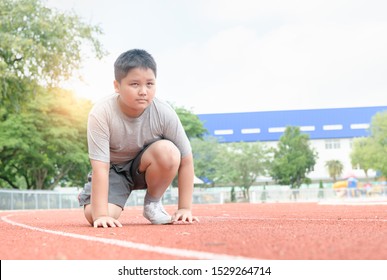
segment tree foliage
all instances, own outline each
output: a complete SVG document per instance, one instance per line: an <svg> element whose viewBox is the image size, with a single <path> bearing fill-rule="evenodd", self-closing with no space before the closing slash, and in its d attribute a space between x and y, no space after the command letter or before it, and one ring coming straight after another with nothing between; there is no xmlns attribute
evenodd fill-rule
<svg viewBox="0 0 387 280"><path fill-rule="evenodd" d="M282 185L289 185L293 188L299 188L304 183L309 183L310 179L306 175L313 170L317 157L317 153L309 145L309 136L306 134L301 134L299 127L288 126L278 142L277 149L274 149L273 159L271 163L270 174L273 179Z"/></svg>
<svg viewBox="0 0 387 280"><path fill-rule="evenodd" d="M334 181L336 181L337 177L341 176L342 172L343 172L344 166L342 162L338 160L330 160L326 162L325 165L327 167L329 175L333 180Z"/></svg>
<svg viewBox="0 0 387 280"><path fill-rule="evenodd" d="M369 169L378 170L383 176L387 176L387 110L376 114L372 119L370 128L371 136L364 138L359 138L354 140L351 155L351 161L352 165L357 165L364 170L366 174Z"/></svg>
<svg viewBox="0 0 387 280"><path fill-rule="evenodd" d="M245 198L249 199L249 188L255 183L257 178L262 175L266 175L266 173L268 162L268 153L264 146L259 142L250 143L242 142L237 143L222 144L222 150L220 154L219 164L217 171L217 181L241 187L243 190Z"/></svg>
<svg viewBox="0 0 387 280"><path fill-rule="evenodd" d="M19 114L12 114L4 121L0 123L0 186L18 188L22 178L24 187L28 189L53 189L62 179L79 186L85 180L89 167L86 138L86 131L87 115L91 107L91 102L83 100L76 99L72 93L57 89L50 92L41 87L40 91Z"/></svg>
<svg viewBox="0 0 387 280"><path fill-rule="evenodd" d="M350 155L352 165L364 170L365 174L368 175L368 171L374 166L374 163L377 159L377 146L373 140L373 139L366 137L362 137L360 138L354 139L352 146L352 151Z"/></svg>
<svg viewBox="0 0 387 280"><path fill-rule="evenodd" d="M195 169L195 173L198 177L205 178L213 182L212 185L228 185L242 187L245 198L249 199L249 190L259 176L263 176L267 174L268 160L268 151L261 142L247 143L243 142L237 143L224 143L220 144L216 138L210 137L206 137L203 139L195 139L191 140L193 151Z"/></svg>
<svg viewBox="0 0 387 280"><path fill-rule="evenodd" d="M45 86L57 85L62 80L66 80L73 74L74 70L79 69L86 53L85 44L88 44L97 57L101 57L104 53L99 41L95 38L102 32L98 27L89 25L83 22L77 15L55 11L44 6L40 0L0 0L0 105L17 107L35 94L39 92L38 85Z"/></svg>
<svg viewBox="0 0 387 280"><path fill-rule="evenodd" d="M217 171L222 163L220 161L222 150L221 144L219 144L216 138L212 137L207 137L203 139L196 138L191 139L191 143L193 152L194 161L195 173L199 178L207 180L213 182L217 179L218 173Z"/></svg>
<svg viewBox="0 0 387 280"><path fill-rule="evenodd" d="M187 135L190 139L196 138L200 138L200 140L207 131L204 127L203 123L200 120L198 116L193 113L189 110L183 107L179 107L175 106L172 105L177 114L178 115L181 122Z"/></svg>
<svg viewBox="0 0 387 280"><path fill-rule="evenodd" d="M66 13L47 8L41 0L0 0L0 187L39 189L49 189L64 181L78 185L83 182L89 169L86 142L86 118L91 106L90 102L76 99L71 93L57 88L60 82L74 75L86 57L92 55L101 58L105 53L98 39L101 32L99 27L89 25L73 13Z"/></svg>

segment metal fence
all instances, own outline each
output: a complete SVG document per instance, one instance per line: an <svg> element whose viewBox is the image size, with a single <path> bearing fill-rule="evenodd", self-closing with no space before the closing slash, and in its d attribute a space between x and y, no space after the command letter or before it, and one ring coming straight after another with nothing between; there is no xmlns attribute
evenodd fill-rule
<svg viewBox="0 0 387 280"><path fill-rule="evenodd" d="M355 189L354 190L346 189L335 190L331 188L320 189L316 188L292 189L280 188L252 189L247 197L240 188L233 193L230 188L205 189L207 188L195 188L193 199L193 204L210 204L238 202L261 203L296 202L341 202L346 201L357 202L378 201L387 202L387 187L382 186L375 190L371 191ZM32 191L10 190L0 190L0 210L50 209L62 209L79 208L78 195L80 191L65 192L57 191ZM145 194L145 190L137 190L132 192L125 206L138 206L143 205L143 201ZM178 196L177 189L169 188L163 196L163 202L165 205L178 203Z"/></svg>
<svg viewBox="0 0 387 280"><path fill-rule="evenodd" d="M10 190L0 190L0 210L14 210L37 209L66 209L79 207L79 203L77 197L79 193L71 192L40 191Z"/></svg>

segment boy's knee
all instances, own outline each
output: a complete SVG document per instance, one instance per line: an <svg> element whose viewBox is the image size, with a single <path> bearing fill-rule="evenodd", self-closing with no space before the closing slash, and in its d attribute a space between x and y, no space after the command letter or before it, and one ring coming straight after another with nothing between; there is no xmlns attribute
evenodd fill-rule
<svg viewBox="0 0 387 280"><path fill-rule="evenodd" d="M179 164L180 166L181 155L179 150L174 143L168 140L161 140L160 142L157 148L157 153L156 157L155 157L157 161L163 168L168 169L173 169L178 168Z"/></svg>

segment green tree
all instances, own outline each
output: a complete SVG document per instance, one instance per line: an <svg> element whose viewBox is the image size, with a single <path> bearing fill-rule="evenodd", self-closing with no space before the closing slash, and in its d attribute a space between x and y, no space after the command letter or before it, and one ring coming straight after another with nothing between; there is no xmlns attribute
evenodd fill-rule
<svg viewBox="0 0 387 280"><path fill-rule="evenodd" d="M176 112L182 124L187 135L190 139L197 138L201 139L207 132L198 116L189 110L183 107L177 107L172 105L172 106Z"/></svg>
<svg viewBox="0 0 387 280"><path fill-rule="evenodd" d="M328 160L330 161L326 161L325 165L328 169L329 176L335 181L337 180L337 177L341 176L342 172L343 172L344 166L341 161L337 160Z"/></svg>
<svg viewBox="0 0 387 280"><path fill-rule="evenodd" d="M40 91L37 85L46 86L57 85L61 80L65 80L72 76L75 70L79 69L82 61L91 50L100 58L105 54L97 37L101 32L100 28L85 23L76 15L72 13L64 13L45 7L42 1L38 0L0 0L0 105L15 108ZM84 46L89 46L88 50Z"/></svg>
<svg viewBox="0 0 387 280"><path fill-rule="evenodd" d="M210 180L214 183L217 178L217 170L222 163L219 162L221 153L222 152L221 145L215 137L207 137L204 139L195 138L191 139L191 143L193 152L195 172L196 176Z"/></svg>
<svg viewBox="0 0 387 280"><path fill-rule="evenodd" d="M24 181L24 187L30 189L53 189L62 179L80 186L85 179L89 168L89 164L87 152L86 133L87 116L92 102L78 99L68 91L57 89L50 91L41 88L39 93L17 114L12 114L4 121L0 123L0 180L2 186L8 186L14 188L19 188L20 178Z"/></svg>
<svg viewBox="0 0 387 280"><path fill-rule="evenodd" d="M222 149L217 160L218 167L216 170L216 175L217 181L223 183L241 187L243 190L244 197L249 201L249 189L256 181L259 176L266 175L267 166L268 160L267 151L263 145L259 142L249 143L242 142L238 143L222 144Z"/></svg>
<svg viewBox="0 0 387 280"><path fill-rule="evenodd" d="M351 161L352 165L357 165L361 168L366 172L370 169L380 171L382 176L387 176L387 110L376 114L371 121L371 126L370 130L371 134L369 137L356 139L354 140L351 155Z"/></svg>
<svg viewBox="0 0 387 280"><path fill-rule="evenodd" d="M0 180L1 186L17 188L21 187L34 189L51 188L61 180L78 184L86 177L88 166L86 143L86 117L91 105L88 101L77 100L69 93L55 88L60 82L69 78L81 65L83 60L92 54L100 59L105 53L96 37L101 34L101 28L84 23L75 13L65 13L45 7L42 0L0 0Z"/></svg>
<svg viewBox="0 0 387 280"><path fill-rule="evenodd" d="M375 141L376 151L376 158L373 167L374 170L380 171L383 176L387 177L387 110L376 114L372 119L371 126L371 138Z"/></svg>
<svg viewBox="0 0 387 280"><path fill-rule="evenodd" d="M177 114L182 124L187 135L191 142L191 145L197 143L198 146L201 140L202 142L202 138L207 132L208 131L204 128L203 124L198 117L198 116L189 110L183 107L176 106L172 104L170 104L173 108ZM175 177L172 183L173 186L177 186L177 177ZM195 166L196 166L200 165L199 161L197 162L194 161ZM195 175L199 175L198 174L195 168ZM195 153L194 156L195 158ZM197 154L196 157L198 156Z"/></svg>
<svg viewBox="0 0 387 280"><path fill-rule="evenodd" d="M378 149L377 145L372 138L365 137L361 137L353 140L352 149L350 156L352 166L356 166L361 169L365 172L366 176L368 176L368 172L374 165L375 161L377 161L377 157Z"/></svg>
<svg viewBox="0 0 387 280"><path fill-rule="evenodd" d="M277 182L282 185L289 185L293 188L299 188L304 183L309 183L310 179L306 175L314 169L317 157L317 153L309 145L309 136L305 134L301 134L299 127L288 126L278 142L277 149L273 149L273 159L271 163L270 172L271 177Z"/></svg>

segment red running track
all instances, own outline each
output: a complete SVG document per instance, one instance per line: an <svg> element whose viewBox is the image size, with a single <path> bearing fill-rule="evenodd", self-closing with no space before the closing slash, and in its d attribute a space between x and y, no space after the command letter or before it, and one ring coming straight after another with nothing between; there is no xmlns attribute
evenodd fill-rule
<svg viewBox="0 0 387 280"><path fill-rule="evenodd" d="M81 209L71 210L7 211L0 213L0 241L0 260L47 260L51 259L88 260L124 260L221 259L235 259L239 258L277 260L387 260L387 205L321 205L313 203L276 203L274 204L242 204L194 205L194 214L200 218L200 224L151 225L142 215L142 207L127 207L121 217L122 228L92 228L86 222ZM171 214L177 206L165 206Z"/></svg>

